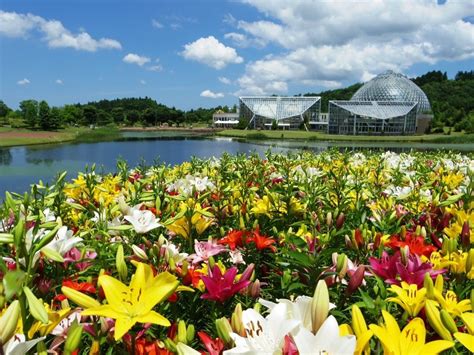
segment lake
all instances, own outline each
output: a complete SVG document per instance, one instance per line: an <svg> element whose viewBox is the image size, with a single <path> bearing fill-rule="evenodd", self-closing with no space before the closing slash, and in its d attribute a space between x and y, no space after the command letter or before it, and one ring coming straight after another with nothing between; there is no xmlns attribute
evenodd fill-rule
<svg viewBox="0 0 474 355"><path fill-rule="evenodd" d="M6 191L22 193L29 190L30 185L39 181L49 182L60 172L67 171L69 179L76 176L78 172L95 163L97 172L115 172L116 161L120 158L125 159L132 168L144 160L148 164L158 161L173 165L182 163L194 156L201 158L219 157L225 152L232 154L247 154L253 152L261 155L270 148L274 152L286 152L290 150L307 149L319 152L332 147L355 150L362 149L376 149L398 151L444 149L460 151L474 151L474 144L451 144L403 143L324 142L284 141L261 141L255 142L245 141L229 138L202 138L190 136L177 138L175 134L165 134L154 132L125 132L122 140L109 142L45 145L5 148L0 148L0 200Z"/></svg>

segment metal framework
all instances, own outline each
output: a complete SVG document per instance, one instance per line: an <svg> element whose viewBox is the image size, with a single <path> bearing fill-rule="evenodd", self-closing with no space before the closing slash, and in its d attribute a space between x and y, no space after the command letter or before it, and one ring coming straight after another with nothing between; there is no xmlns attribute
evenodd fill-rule
<svg viewBox="0 0 474 355"><path fill-rule="evenodd" d="M413 102L418 103L417 112L422 113L431 112L431 107L426 95L416 84L402 74L391 71L387 71L377 76L362 86L353 96L351 100L354 101L381 101L404 102Z"/></svg>
<svg viewBox="0 0 474 355"><path fill-rule="evenodd" d="M329 123L328 132L332 134L344 134L355 135L359 134L368 135L390 135L411 134L415 133L416 127L416 120L418 103L414 102L374 101L329 101Z"/></svg>
<svg viewBox="0 0 474 355"><path fill-rule="evenodd" d="M320 104L320 97L289 97L267 96L246 96L239 98L241 119L247 119L249 127L265 129L270 129L275 124L278 128L289 129L297 129L303 126L308 127L319 120Z"/></svg>

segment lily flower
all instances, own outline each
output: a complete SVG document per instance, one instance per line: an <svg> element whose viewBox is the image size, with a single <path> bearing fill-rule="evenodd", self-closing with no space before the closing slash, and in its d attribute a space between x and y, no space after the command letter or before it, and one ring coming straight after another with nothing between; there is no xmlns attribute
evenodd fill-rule
<svg viewBox="0 0 474 355"><path fill-rule="evenodd" d="M408 284L405 282L401 282L401 287L396 285L392 285L388 290L395 293L398 297L391 297L387 299L388 302L392 302L396 303L402 307L407 313L411 317L416 317L425 304L425 298L427 291L425 288L418 289L418 286L415 284Z"/></svg>
<svg viewBox="0 0 474 355"><path fill-rule="evenodd" d="M220 355L224 348L224 344L223 340L219 338L213 339L206 333L202 331L201 331L197 333L200 339L209 353L209 355Z"/></svg>
<svg viewBox="0 0 474 355"><path fill-rule="evenodd" d="M31 349L38 343L47 337L41 337L34 339L26 341L25 335L20 333L14 335L10 340L3 345L3 354L25 354Z"/></svg>
<svg viewBox="0 0 474 355"><path fill-rule="evenodd" d="M383 326L372 324L369 327L381 342L385 353L389 354L414 355L432 353L439 353L454 346L454 342L445 340L438 340L425 343L426 333L426 326L421 318L413 318L401 332L396 320L391 314L382 309L382 313L385 323Z"/></svg>
<svg viewBox="0 0 474 355"><path fill-rule="evenodd" d="M157 222L159 221L156 217L151 211L147 210L142 210L132 209L129 215L125 215L124 219L131 223L137 233L142 234L146 233L163 225Z"/></svg>
<svg viewBox="0 0 474 355"><path fill-rule="evenodd" d="M190 260L191 258L193 265L209 259L209 257L214 256L223 252L227 250L225 247L217 244L217 242L213 240L209 240L205 242L201 242L196 239L194 245L195 250L195 254L190 255Z"/></svg>
<svg viewBox="0 0 474 355"><path fill-rule="evenodd" d="M247 239L247 243L252 242L254 243L258 251L259 250L269 249L273 252L276 252L276 247L272 244L276 243L275 239L260 234L260 231L258 226L252 233L252 235Z"/></svg>
<svg viewBox="0 0 474 355"><path fill-rule="evenodd" d="M280 304L271 310L270 314L264 317L253 309L248 309L242 312L242 322L244 326L246 336L243 337L235 333L230 334L236 345L234 348L224 351L223 355L243 354L241 353L254 354L280 354L284 344L284 337L298 326L299 322L295 320L287 320L286 305Z"/></svg>
<svg viewBox="0 0 474 355"><path fill-rule="evenodd" d="M353 354L356 348L356 337L353 335L340 336L338 324L334 316L329 316L321 326L315 335L310 331L305 328L300 328L297 334L293 337L299 353L300 355L323 354Z"/></svg>
<svg viewBox="0 0 474 355"><path fill-rule="evenodd" d="M250 284L249 279L253 271L254 265L250 264L245 270L238 281L234 283L238 271L236 267L230 267L223 275L218 265L214 265L213 269L209 269L209 276L200 276L206 288L207 293L203 294L200 298L204 299L208 299L222 303Z"/></svg>
<svg viewBox="0 0 474 355"><path fill-rule="evenodd" d="M414 232L407 231L404 240L398 235L392 236L386 245L394 250L398 250L404 246L408 246L411 253L429 258L432 252L437 251L436 247L430 244L425 244L425 240L423 236L416 236Z"/></svg>
<svg viewBox="0 0 474 355"><path fill-rule="evenodd" d="M170 322L160 314L152 310L156 305L164 300L175 291L179 283L175 277L166 271L153 277L153 272L150 266L142 263L136 263L137 267L136 273L133 275L129 286L125 285L113 277L106 275L99 276L99 283L103 288L108 304L87 309L82 312L82 316L93 315L112 318L116 320L114 335L115 340L121 339L135 323L151 323L166 326L170 326Z"/></svg>
<svg viewBox="0 0 474 355"><path fill-rule="evenodd" d="M236 249L238 247L242 247L243 245L243 237L245 232L241 230L230 230L224 238L221 238L218 242L219 244L228 245L229 247L232 251Z"/></svg>
<svg viewBox="0 0 474 355"><path fill-rule="evenodd" d="M363 315L359 307L355 303L352 307L352 328L356 336L357 343L356 348L354 353L357 355L364 353L366 355L370 354L370 350L369 341L373 335L373 332L368 328Z"/></svg>

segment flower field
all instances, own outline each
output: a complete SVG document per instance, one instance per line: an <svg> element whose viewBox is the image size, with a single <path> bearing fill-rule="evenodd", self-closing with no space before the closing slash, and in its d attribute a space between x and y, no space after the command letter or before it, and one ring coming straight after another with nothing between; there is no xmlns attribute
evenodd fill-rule
<svg viewBox="0 0 474 355"><path fill-rule="evenodd" d="M100 175L90 168L69 182L62 173L51 186L35 185L27 195L6 194L0 215L0 354L111 354L356 354L383 353L391 354L474 353L474 161L472 157L445 153L343 153L331 151L317 155L306 153L283 155L223 156L219 159L193 160L174 167L163 165L130 167L119 161L116 174Z"/></svg>

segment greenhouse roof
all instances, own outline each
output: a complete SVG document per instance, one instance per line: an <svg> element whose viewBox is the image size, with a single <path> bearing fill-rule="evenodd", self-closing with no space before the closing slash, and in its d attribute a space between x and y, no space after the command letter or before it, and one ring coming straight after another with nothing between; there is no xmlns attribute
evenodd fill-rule
<svg viewBox="0 0 474 355"><path fill-rule="evenodd" d="M329 101L333 104L357 115L378 119L388 119L407 115L411 111L417 106L417 103L411 102L378 101Z"/></svg>
<svg viewBox="0 0 474 355"><path fill-rule="evenodd" d="M239 99L256 115L261 116L279 121L284 119L301 115L320 100L320 97L282 97L260 96L239 97Z"/></svg>

